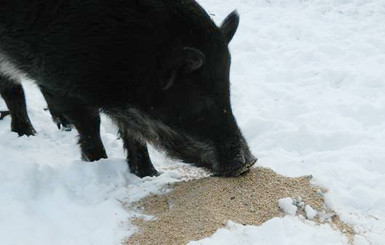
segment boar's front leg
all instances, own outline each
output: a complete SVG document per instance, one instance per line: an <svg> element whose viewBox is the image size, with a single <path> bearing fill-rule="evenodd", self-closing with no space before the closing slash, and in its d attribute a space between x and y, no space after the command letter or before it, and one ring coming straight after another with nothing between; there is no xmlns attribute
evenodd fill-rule
<svg viewBox="0 0 385 245"><path fill-rule="evenodd" d="M9 112L5 111L1 112L1 120L5 115L10 114L11 116L11 130L15 132L20 136L25 135L29 136L35 134L36 132L31 123L27 113L26 107L26 103L23 89L21 84L16 81L14 81L7 77L0 74L0 93L3 98L4 99L9 110Z"/></svg>
<svg viewBox="0 0 385 245"><path fill-rule="evenodd" d="M127 161L131 172L139 177L152 176L157 176L158 174L157 170L154 167L151 161L146 144L134 139L129 135L122 130L120 130L121 137L123 141L123 145L127 152Z"/></svg>

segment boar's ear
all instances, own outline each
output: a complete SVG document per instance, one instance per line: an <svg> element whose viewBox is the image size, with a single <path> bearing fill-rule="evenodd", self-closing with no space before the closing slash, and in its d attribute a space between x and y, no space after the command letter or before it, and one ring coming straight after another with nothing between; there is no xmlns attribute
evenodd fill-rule
<svg viewBox="0 0 385 245"><path fill-rule="evenodd" d="M234 11L228 15L222 23L220 29L225 38L228 44L231 41L238 27L239 23L239 15L236 10Z"/></svg>
<svg viewBox="0 0 385 245"><path fill-rule="evenodd" d="M204 64L205 60L205 55L199 50L194 48L188 47L183 47L179 54L178 65L183 72L186 73L190 73L198 69Z"/></svg>
<svg viewBox="0 0 385 245"><path fill-rule="evenodd" d="M168 90L174 83L177 77L178 73L183 72L181 73L188 74L193 72L198 69L204 64L205 60L205 56L200 50L190 47L184 47L176 53L172 59L170 67L167 69L166 76L161 77L161 84L162 90Z"/></svg>

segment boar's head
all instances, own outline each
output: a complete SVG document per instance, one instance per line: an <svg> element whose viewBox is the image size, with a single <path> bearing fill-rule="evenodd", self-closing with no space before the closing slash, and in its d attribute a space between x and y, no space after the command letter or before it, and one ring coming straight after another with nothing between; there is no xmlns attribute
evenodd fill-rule
<svg viewBox="0 0 385 245"><path fill-rule="evenodd" d="M239 21L239 15L234 11L225 19L220 28L216 27L209 18L211 25L204 30L190 30L191 35L182 42L175 44L173 53L168 55L166 60L162 59L161 72L158 78L158 93L152 97L145 113L158 122L147 128L147 132L143 133L148 140L162 148L171 156L193 164L211 169L218 176L236 176L246 171L256 162L256 158L252 155L246 142L235 120L230 103L230 84L229 80L230 60L228 45L236 31Z"/></svg>

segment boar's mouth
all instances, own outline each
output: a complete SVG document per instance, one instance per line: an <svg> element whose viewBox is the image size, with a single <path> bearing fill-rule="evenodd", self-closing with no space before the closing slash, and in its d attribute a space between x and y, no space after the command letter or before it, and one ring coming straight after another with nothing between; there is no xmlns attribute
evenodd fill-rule
<svg viewBox="0 0 385 245"><path fill-rule="evenodd" d="M125 130L125 133L131 136L138 141L144 143L148 142L166 153L169 157L181 160L199 167L203 167L211 169L218 164L217 156L215 148L212 143L196 139L182 132L177 131L160 121L155 119L143 112L133 107L126 107L124 108L104 110L105 113L109 115L118 126L120 130Z"/></svg>

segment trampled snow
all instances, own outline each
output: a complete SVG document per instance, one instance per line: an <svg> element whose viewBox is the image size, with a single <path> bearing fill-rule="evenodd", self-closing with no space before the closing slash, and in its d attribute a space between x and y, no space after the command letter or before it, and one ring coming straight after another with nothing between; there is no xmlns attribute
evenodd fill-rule
<svg viewBox="0 0 385 245"><path fill-rule="evenodd" d="M312 220L317 216L317 211L313 209L310 205L306 205L305 207L305 211L306 217L307 219Z"/></svg>
<svg viewBox="0 0 385 245"><path fill-rule="evenodd" d="M237 9L241 17L240 27L230 46L232 54L232 103L236 118L255 155L259 158L257 165L268 167L286 176L312 175L315 183L323 186L329 190L325 195L328 206L336 211L344 221L354 226L357 233L355 244L384 244L385 236L385 26L385 1L379 0L199 0L218 25L232 10ZM128 172L122 145L116 135L116 129L106 117L102 123L102 138L110 159L89 163L81 162L75 130L69 132L59 131L51 120L44 101L37 89L28 81L23 84L26 91L29 114L38 134L34 137L19 137L10 131L10 117L0 121L0 244L11 245L27 244L34 245L63 244L100 245L119 244L122 239L136 231L129 221L138 214L124 210L122 203L137 200L151 193L165 191L162 185L182 179L206 174L199 170L168 159L158 152L150 150L155 165L162 173L160 177L140 179ZM218 230L213 236L190 244L319 244L347 244L346 238L326 225L319 226L295 217L274 218L259 227L245 226L229 223L228 228ZM0 99L0 109L5 109L5 103Z"/></svg>
<svg viewBox="0 0 385 245"><path fill-rule="evenodd" d="M296 206L292 203L294 202L292 198L288 197L287 197L279 200L278 204L281 210L285 213L289 215L295 215L297 211L297 206Z"/></svg>

